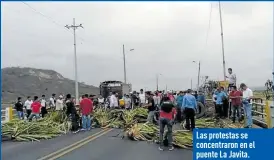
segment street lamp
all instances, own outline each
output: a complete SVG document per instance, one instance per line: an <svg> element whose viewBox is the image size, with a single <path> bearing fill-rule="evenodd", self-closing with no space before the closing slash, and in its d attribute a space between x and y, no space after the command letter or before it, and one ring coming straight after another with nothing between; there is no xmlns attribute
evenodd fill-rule
<svg viewBox="0 0 274 160"><path fill-rule="evenodd" d="M199 86L200 78L200 60L198 63L198 77L196 78L198 78L197 85L197 92L199 90ZM193 61L193 63L197 63L196 61Z"/></svg>
<svg viewBox="0 0 274 160"><path fill-rule="evenodd" d="M158 89L159 85L159 75L163 75L161 74L156 74L156 89L158 92L159 87Z"/></svg>
<svg viewBox="0 0 274 160"><path fill-rule="evenodd" d="M127 83L126 72L126 64L125 51L125 47L123 43L123 54L124 68L124 83L126 84ZM134 49L130 49L129 51L134 51Z"/></svg>

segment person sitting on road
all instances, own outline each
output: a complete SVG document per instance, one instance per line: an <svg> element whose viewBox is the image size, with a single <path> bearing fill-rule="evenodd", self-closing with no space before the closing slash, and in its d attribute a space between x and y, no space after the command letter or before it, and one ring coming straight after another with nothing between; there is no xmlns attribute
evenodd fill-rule
<svg viewBox="0 0 274 160"><path fill-rule="evenodd" d="M184 113L186 121L186 125L185 128L192 131L195 127L195 113L197 110L197 103L196 99L191 93L191 89L188 89L186 94L183 99L182 108L182 112ZM191 127L190 125L191 123Z"/></svg>
<svg viewBox="0 0 274 160"><path fill-rule="evenodd" d="M167 132L168 146L170 151L174 149L172 143L172 126L173 126L176 115L176 109L174 105L170 100L169 97L163 97L163 103L161 104L160 111L160 116L159 120L160 128L160 143L159 150L163 150L163 146L164 134L165 126L167 126Z"/></svg>

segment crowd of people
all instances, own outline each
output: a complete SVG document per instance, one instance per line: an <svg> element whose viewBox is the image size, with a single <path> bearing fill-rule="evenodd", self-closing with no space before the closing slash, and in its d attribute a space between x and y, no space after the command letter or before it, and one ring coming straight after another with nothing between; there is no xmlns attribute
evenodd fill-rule
<svg viewBox="0 0 274 160"><path fill-rule="evenodd" d="M189 89L185 91L174 92L170 91L158 91L152 92L141 89L140 92L133 91L128 94L124 94L121 99L116 92L111 92L109 96L105 98L100 95L96 96L86 94L79 98L79 107L77 107L75 99L69 94L65 96L61 93L57 99L56 94L52 94L48 102L44 94L40 98L35 95L33 99L29 96L23 104L21 96L18 100L15 106L19 118L31 121L35 116L36 119L42 117L43 119L49 110L54 111L64 111L71 120L72 122L72 131L77 132L80 130L84 131L92 129L92 115L93 111L97 106L106 109L124 109L128 110L140 107L146 108L148 112L147 122L152 123L157 123L160 127L160 145L159 149L163 151L163 135L166 126L167 128L167 134L169 145L169 150L173 150L172 143L172 126L177 122L181 122L184 118L185 122L185 128L192 131L195 127L195 114L200 111L197 103L199 102L206 106L206 99L204 93L201 91L193 91ZM228 78L229 82L228 91L223 87L219 87L215 89L212 95L215 106L216 119L230 118L230 115L234 124L236 120L241 121L241 107L243 107L246 118L246 128L252 128L252 123L251 106L253 95L252 89L251 91L243 82L238 90L236 86L236 75L232 73L232 68L227 69L229 73ZM230 103L232 107L228 107Z"/></svg>

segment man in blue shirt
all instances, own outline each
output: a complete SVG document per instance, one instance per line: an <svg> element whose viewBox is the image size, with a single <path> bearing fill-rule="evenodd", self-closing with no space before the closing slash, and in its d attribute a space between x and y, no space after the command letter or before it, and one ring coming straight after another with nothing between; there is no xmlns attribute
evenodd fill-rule
<svg viewBox="0 0 274 160"><path fill-rule="evenodd" d="M185 128L189 130L193 130L195 127L195 113L197 109L197 103L196 98L192 95L191 94L191 89L188 89L186 94L183 98L182 106L182 110L185 116L186 120L186 124ZM191 123L191 127L190 125Z"/></svg>
<svg viewBox="0 0 274 160"><path fill-rule="evenodd" d="M176 118L177 122L181 123L180 122L182 121L182 117L181 108L183 100L184 94L184 92L182 91L180 91L179 94L176 99L177 107L177 114Z"/></svg>
<svg viewBox="0 0 274 160"><path fill-rule="evenodd" d="M219 87L219 89L218 87L214 94L216 97L216 109L217 109L216 113L216 117L217 119L222 118L224 118L224 113L223 102L226 98L227 95L226 94L223 90L225 89L223 87Z"/></svg>

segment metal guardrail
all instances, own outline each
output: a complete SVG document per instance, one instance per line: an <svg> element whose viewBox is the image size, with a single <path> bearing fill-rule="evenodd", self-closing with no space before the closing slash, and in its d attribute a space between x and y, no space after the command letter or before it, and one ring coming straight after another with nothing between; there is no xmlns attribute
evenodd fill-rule
<svg viewBox="0 0 274 160"><path fill-rule="evenodd" d="M260 98L254 98L252 104L252 114L253 122L254 122L260 126L264 128L274 128L274 104L270 104L272 103L268 101L266 102L265 102ZM212 101L212 99L207 99L207 101Z"/></svg>

